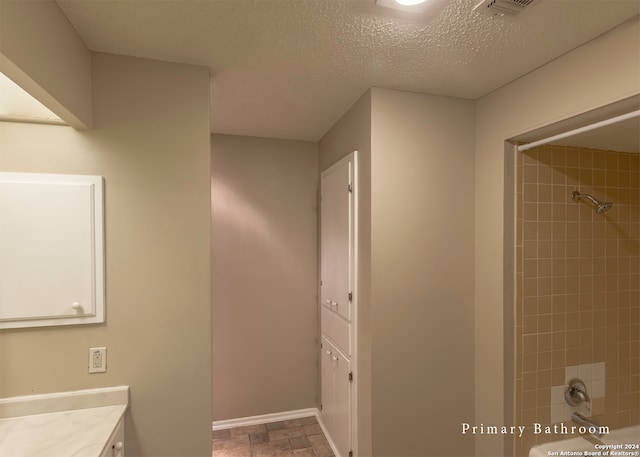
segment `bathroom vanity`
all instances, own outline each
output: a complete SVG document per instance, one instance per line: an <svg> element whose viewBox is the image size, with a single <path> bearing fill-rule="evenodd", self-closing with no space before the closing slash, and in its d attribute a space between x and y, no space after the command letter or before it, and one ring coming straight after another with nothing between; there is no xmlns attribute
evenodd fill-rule
<svg viewBox="0 0 640 457"><path fill-rule="evenodd" d="M125 452L124 429L124 414L128 406L128 386L118 387L0 399L0 454L4 457L39 457L43 456L58 457L78 456L85 457L123 457Z"/></svg>

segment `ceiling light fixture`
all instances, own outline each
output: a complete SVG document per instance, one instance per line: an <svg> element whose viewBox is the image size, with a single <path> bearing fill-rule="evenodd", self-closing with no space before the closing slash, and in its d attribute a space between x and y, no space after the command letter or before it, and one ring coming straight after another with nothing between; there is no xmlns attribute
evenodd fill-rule
<svg viewBox="0 0 640 457"><path fill-rule="evenodd" d="M437 1L431 0L432 1L422 0L375 0L376 4L383 7L401 11L417 13L423 13L432 8L434 4L438 3L442 3L442 0Z"/></svg>

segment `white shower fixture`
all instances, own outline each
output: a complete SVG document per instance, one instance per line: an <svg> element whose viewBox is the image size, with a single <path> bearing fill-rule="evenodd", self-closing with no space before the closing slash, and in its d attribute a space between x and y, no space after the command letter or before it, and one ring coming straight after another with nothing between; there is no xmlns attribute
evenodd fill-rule
<svg viewBox="0 0 640 457"><path fill-rule="evenodd" d="M540 0L484 0L476 5L473 10L486 15L495 16L515 16L520 13L526 8L531 6L531 5Z"/></svg>

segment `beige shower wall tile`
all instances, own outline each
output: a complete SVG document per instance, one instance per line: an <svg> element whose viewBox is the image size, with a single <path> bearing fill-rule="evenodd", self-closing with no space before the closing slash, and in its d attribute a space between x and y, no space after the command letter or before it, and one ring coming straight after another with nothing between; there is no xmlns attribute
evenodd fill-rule
<svg viewBox="0 0 640 457"><path fill-rule="evenodd" d="M599 362L607 364L607 377L606 396L599 407L607 409L606 419L616 424L640 423L640 404L634 416L628 404L640 403L640 259L637 251L640 240L640 155L547 145L530 151L519 160L524 164L516 181L520 183L516 213L522 215L524 222L519 222L517 239L521 242L517 285L520 297L516 333L517 348L521 351L517 364L518 378L516 385L516 417L520 419L550 420L550 413L543 394L546 385L560 385L564 384L564 367ZM570 195L574 190L589 193L602 200L611 201L615 204L606 215L598 215L589 202L573 202Z"/></svg>

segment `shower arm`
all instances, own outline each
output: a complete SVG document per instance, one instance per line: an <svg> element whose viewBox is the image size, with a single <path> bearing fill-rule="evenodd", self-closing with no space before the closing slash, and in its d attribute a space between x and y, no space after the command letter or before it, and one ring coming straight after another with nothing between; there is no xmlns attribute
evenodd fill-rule
<svg viewBox="0 0 640 457"><path fill-rule="evenodd" d="M596 207L596 212L600 214L604 213L610 209L613 204L610 202L602 202L588 194L582 194L578 191L574 191L571 196L574 201L577 201L581 198L586 198Z"/></svg>
<svg viewBox="0 0 640 457"><path fill-rule="evenodd" d="M576 191L575 190L572 194L572 200L577 201L581 198L586 198L590 201L595 205L597 206L603 203L599 201L595 199L595 198L588 194L582 194Z"/></svg>

